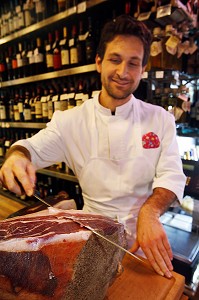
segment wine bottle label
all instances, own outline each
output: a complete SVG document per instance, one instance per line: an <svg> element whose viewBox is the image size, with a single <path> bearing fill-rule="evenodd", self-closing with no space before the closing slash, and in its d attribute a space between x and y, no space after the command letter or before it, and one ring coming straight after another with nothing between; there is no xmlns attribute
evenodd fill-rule
<svg viewBox="0 0 199 300"><path fill-rule="evenodd" d="M24 15L22 11L18 14L18 16L19 28L21 28L25 26L24 19Z"/></svg>
<svg viewBox="0 0 199 300"><path fill-rule="evenodd" d="M42 117L44 118L48 118L48 103L47 102L43 102L42 105Z"/></svg>
<svg viewBox="0 0 199 300"><path fill-rule="evenodd" d="M45 6L43 1L36 1L35 6L35 10L36 14L39 14L44 12L45 10Z"/></svg>
<svg viewBox="0 0 199 300"><path fill-rule="evenodd" d="M77 48L71 48L70 51L70 63L73 64L74 64L78 63L78 55Z"/></svg>
<svg viewBox="0 0 199 300"><path fill-rule="evenodd" d="M6 109L4 105L0 105L0 120L6 120Z"/></svg>
<svg viewBox="0 0 199 300"><path fill-rule="evenodd" d="M32 20L31 15L29 10L25 10L24 13L25 25L26 27L31 25L32 24Z"/></svg>
<svg viewBox="0 0 199 300"><path fill-rule="evenodd" d="M0 73L3 73L6 69L5 68L5 64L1 63L0 64Z"/></svg>
<svg viewBox="0 0 199 300"><path fill-rule="evenodd" d="M36 119L39 115L39 118L42 114L42 103L39 101L38 100L35 104L35 107Z"/></svg>
<svg viewBox="0 0 199 300"><path fill-rule="evenodd" d="M12 61L12 69L16 69L18 67L17 62L16 58L15 60L14 58Z"/></svg>
<svg viewBox="0 0 199 300"><path fill-rule="evenodd" d="M60 110L63 111L68 109L68 101L67 100L63 100L61 101L60 102Z"/></svg>
<svg viewBox="0 0 199 300"><path fill-rule="evenodd" d="M24 120L26 121L30 121L31 119L31 109L29 108L24 108L23 114L24 116Z"/></svg>
<svg viewBox="0 0 199 300"><path fill-rule="evenodd" d="M14 119L15 121L19 121L20 120L20 116L19 111L17 103L16 106L15 104L13 108L14 110Z"/></svg>
<svg viewBox="0 0 199 300"><path fill-rule="evenodd" d="M162 45L161 41L155 41L151 44L150 55L152 56L156 56L162 52Z"/></svg>
<svg viewBox="0 0 199 300"><path fill-rule="evenodd" d="M41 53L37 53L39 54L35 55L35 63L40 63L44 61L44 55Z"/></svg>
<svg viewBox="0 0 199 300"><path fill-rule="evenodd" d="M67 50L64 49L62 50L61 51L61 61L62 65L69 65L69 50L65 49Z"/></svg>
<svg viewBox="0 0 199 300"><path fill-rule="evenodd" d="M52 118L53 112L53 103L51 100L47 102L48 104L48 119L50 120Z"/></svg>
<svg viewBox="0 0 199 300"><path fill-rule="evenodd" d="M61 110L61 102L59 101L55 101L54 104L54 111L59 110Z"/></svg>
<svg viewBox="0 0 199 300"><path fill-rule="evenodd" d="M20 102L18 104L18 109L19 113L22 113L23 111L23 104L24 103Z"/></svg>

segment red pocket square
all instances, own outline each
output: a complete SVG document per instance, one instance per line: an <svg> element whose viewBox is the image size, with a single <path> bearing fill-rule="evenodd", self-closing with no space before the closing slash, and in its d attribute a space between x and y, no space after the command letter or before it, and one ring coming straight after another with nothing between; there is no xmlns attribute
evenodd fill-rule
<svg viewBox="0 0 199 300"><path fill-rule="evenodd" d="M155 133L151 132L149 132L142 136L142 142L143 148L148 149L154 148L158 148L160 146L160 142L158 137Z"/></svg>

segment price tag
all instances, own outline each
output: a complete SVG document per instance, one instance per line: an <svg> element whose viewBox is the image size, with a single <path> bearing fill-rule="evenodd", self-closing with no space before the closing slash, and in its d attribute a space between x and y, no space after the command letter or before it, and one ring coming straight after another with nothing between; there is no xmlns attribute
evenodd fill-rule
<svg viewBox="0 0 199 300"><path fill-rule="evenodd" d="M164 78L164 71L156 71L155 74L155 78L160 78L158 79L163 78Z"/></svg>
<svg viewBox="0 0 199 300"><path fill-rule="evenodd" d="M151 11L143 13L142 13L138 16L138 20L141 21L148 20L150 18L151 12Z"/></svg>
<svg viewBox="0 0 199 300"><path fill-rule="evenodd" d="M171 15L171 4L169 4L167 5L158 7L157 9L156 18L160 18L162 17Z"/></svg>
<svg viewBox="0 0 199 300"><path fill-rule="evenodd" d="M77 5L77 13L82 13L86 11L87 6L86 1L82 2Z"/></svg>

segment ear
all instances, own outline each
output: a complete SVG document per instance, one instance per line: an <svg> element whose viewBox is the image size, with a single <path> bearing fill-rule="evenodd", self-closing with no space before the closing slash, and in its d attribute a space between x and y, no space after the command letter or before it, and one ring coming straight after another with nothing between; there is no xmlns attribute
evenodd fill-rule
<svg viewBox="0 0 199 300"><path fill-rule="evenodd" d="M101 73L101 67L102 61L98 54L97 54L95 59L96 67L98 73Z"/></svg>
<svg viewBox="0 0 199 300"><path fill-rule="evenodd" d="M147 65L146 65L142 67L142 71L141 73L143 76L144 71L145 72Z"/></svg>

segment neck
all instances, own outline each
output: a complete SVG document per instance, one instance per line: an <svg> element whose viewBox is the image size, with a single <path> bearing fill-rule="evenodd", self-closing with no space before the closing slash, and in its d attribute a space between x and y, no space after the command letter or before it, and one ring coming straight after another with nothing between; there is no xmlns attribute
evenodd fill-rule
<svg viewBox="0 0 199 300"><path fill-rule="evenodd" d="M118 107L126 103L131 99L131 95L128 97L124 99L118 99L110 97L108 94L104 94L102 90L99 96L99 102L102 106L111 110L112 115L114 115L117 107Z"/></svg>

